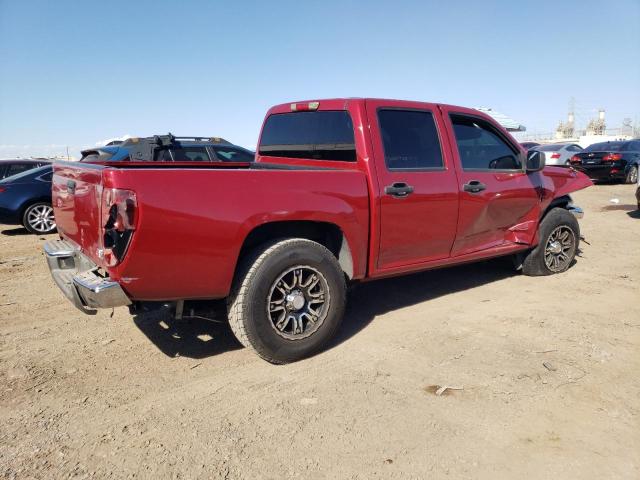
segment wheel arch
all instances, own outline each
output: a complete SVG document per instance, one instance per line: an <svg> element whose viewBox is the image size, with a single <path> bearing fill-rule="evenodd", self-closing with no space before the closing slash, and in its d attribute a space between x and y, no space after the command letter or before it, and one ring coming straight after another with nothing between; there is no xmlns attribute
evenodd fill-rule
<svg viewBox="0 0 640 480"><path fill-rule="evenodd" d="M37 197L35 198L30 198L22 203L19 209L18 208L20 222L22 221L25 213L28 208L33 205L39 203L46 203L52 206L51 197Z"/></svg>
<svg viewBox="0 0 640 480"><path fill-rule="evenodd" d="M354 279L354 265L352 253L348 240L341 228L337 225L329 222L300 220L286 220L265 223L254 227L245 237L238 256L239 260L245 257L253 248L272 240L291 238L302 238L314 241L326 247L336 258L346 277L350 279ZM239 261L235 264L237 270Z"/></svg>
<svg viewBox="0 0 640 480"><path fill-rule="evenodd" d="M567 210L569 205L572 201L572 200L569 194L565 195L554 198L546 208L540 218L540 223L552 209L557 208L563 208Z"/></svg>

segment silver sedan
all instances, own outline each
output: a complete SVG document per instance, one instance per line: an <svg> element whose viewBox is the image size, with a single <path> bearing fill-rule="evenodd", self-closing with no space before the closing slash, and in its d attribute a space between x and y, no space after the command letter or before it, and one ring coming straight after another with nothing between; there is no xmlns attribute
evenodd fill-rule
<svg viewBox="0 0 640 480"><path fill-rule="evenodd" d="M540 145L532 148L532 150L536 150L544 153L545 157L545 165L569 166L571 157L577 153L581 152L584 149L579 145L575 143L554 143L550 144Z"/></svg>

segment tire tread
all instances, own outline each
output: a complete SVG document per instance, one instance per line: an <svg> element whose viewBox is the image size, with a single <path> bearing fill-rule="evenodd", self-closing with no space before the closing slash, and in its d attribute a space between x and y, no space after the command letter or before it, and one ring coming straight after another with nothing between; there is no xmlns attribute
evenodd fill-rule
<svg viewBox="0 0 640 480"><path fill-rule="evenodd" d="M575 234L576 238L576 243L575 250L577 254L580 238L580 231L578 222L572 214L562 207L557 207L550 210L540 223L539 228L539 241L538 245L527 253L522 264L522 273L528 276L543 276L561 272L552 272L548 270L544 264L544 249L546 244L545 239L551 233L551 229L564 223L571 227ZM570 268L571 262L567 268Z"/></svg>
<svg viewBox="0 0 640 480"><path fill-rule="evenodd" d="M316 248L323 249L334 262L334 267L341 270L334 255L324 246L314 241L302 238L290 238L273 240L255 248L241 260L232 288L227 300L229 325L237 340L245 347L253 349L258 355L270 363L279 364L287 363L260 349L246 328L244 310L249 288L263 263L272 255L276 254L280 250L285 250L297 244L307 245L311 244ZM346 295L346 283L343 283L343 299Z"/></svg>

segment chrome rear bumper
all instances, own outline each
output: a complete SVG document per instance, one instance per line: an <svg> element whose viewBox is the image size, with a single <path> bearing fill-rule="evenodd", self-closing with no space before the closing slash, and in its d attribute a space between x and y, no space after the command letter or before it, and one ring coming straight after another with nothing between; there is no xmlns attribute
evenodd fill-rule
<svg viewBox="0 0 640 480"><path fill-rule="evenodd" d="M43 247L51 274L54 281L68 299L80 310L88 314L95 314L97 308L109 308L130 305L131 301L118 283L100 275L97 266L70 243L63 240L53 240L45 243Z"/></svg>

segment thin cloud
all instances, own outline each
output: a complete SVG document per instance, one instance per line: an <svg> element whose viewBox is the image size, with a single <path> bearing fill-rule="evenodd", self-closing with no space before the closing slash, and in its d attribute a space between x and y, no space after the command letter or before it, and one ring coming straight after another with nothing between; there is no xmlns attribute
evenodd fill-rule
<svg viewBox="0 0 640 480"><path fill-rule="evenodd" d="M96 141L95 146L99 147L104 146L110 142L113 141L124 141L132 137L133 136L129 134L125 134L124 136L111 138L97 142Z"/></svg>

